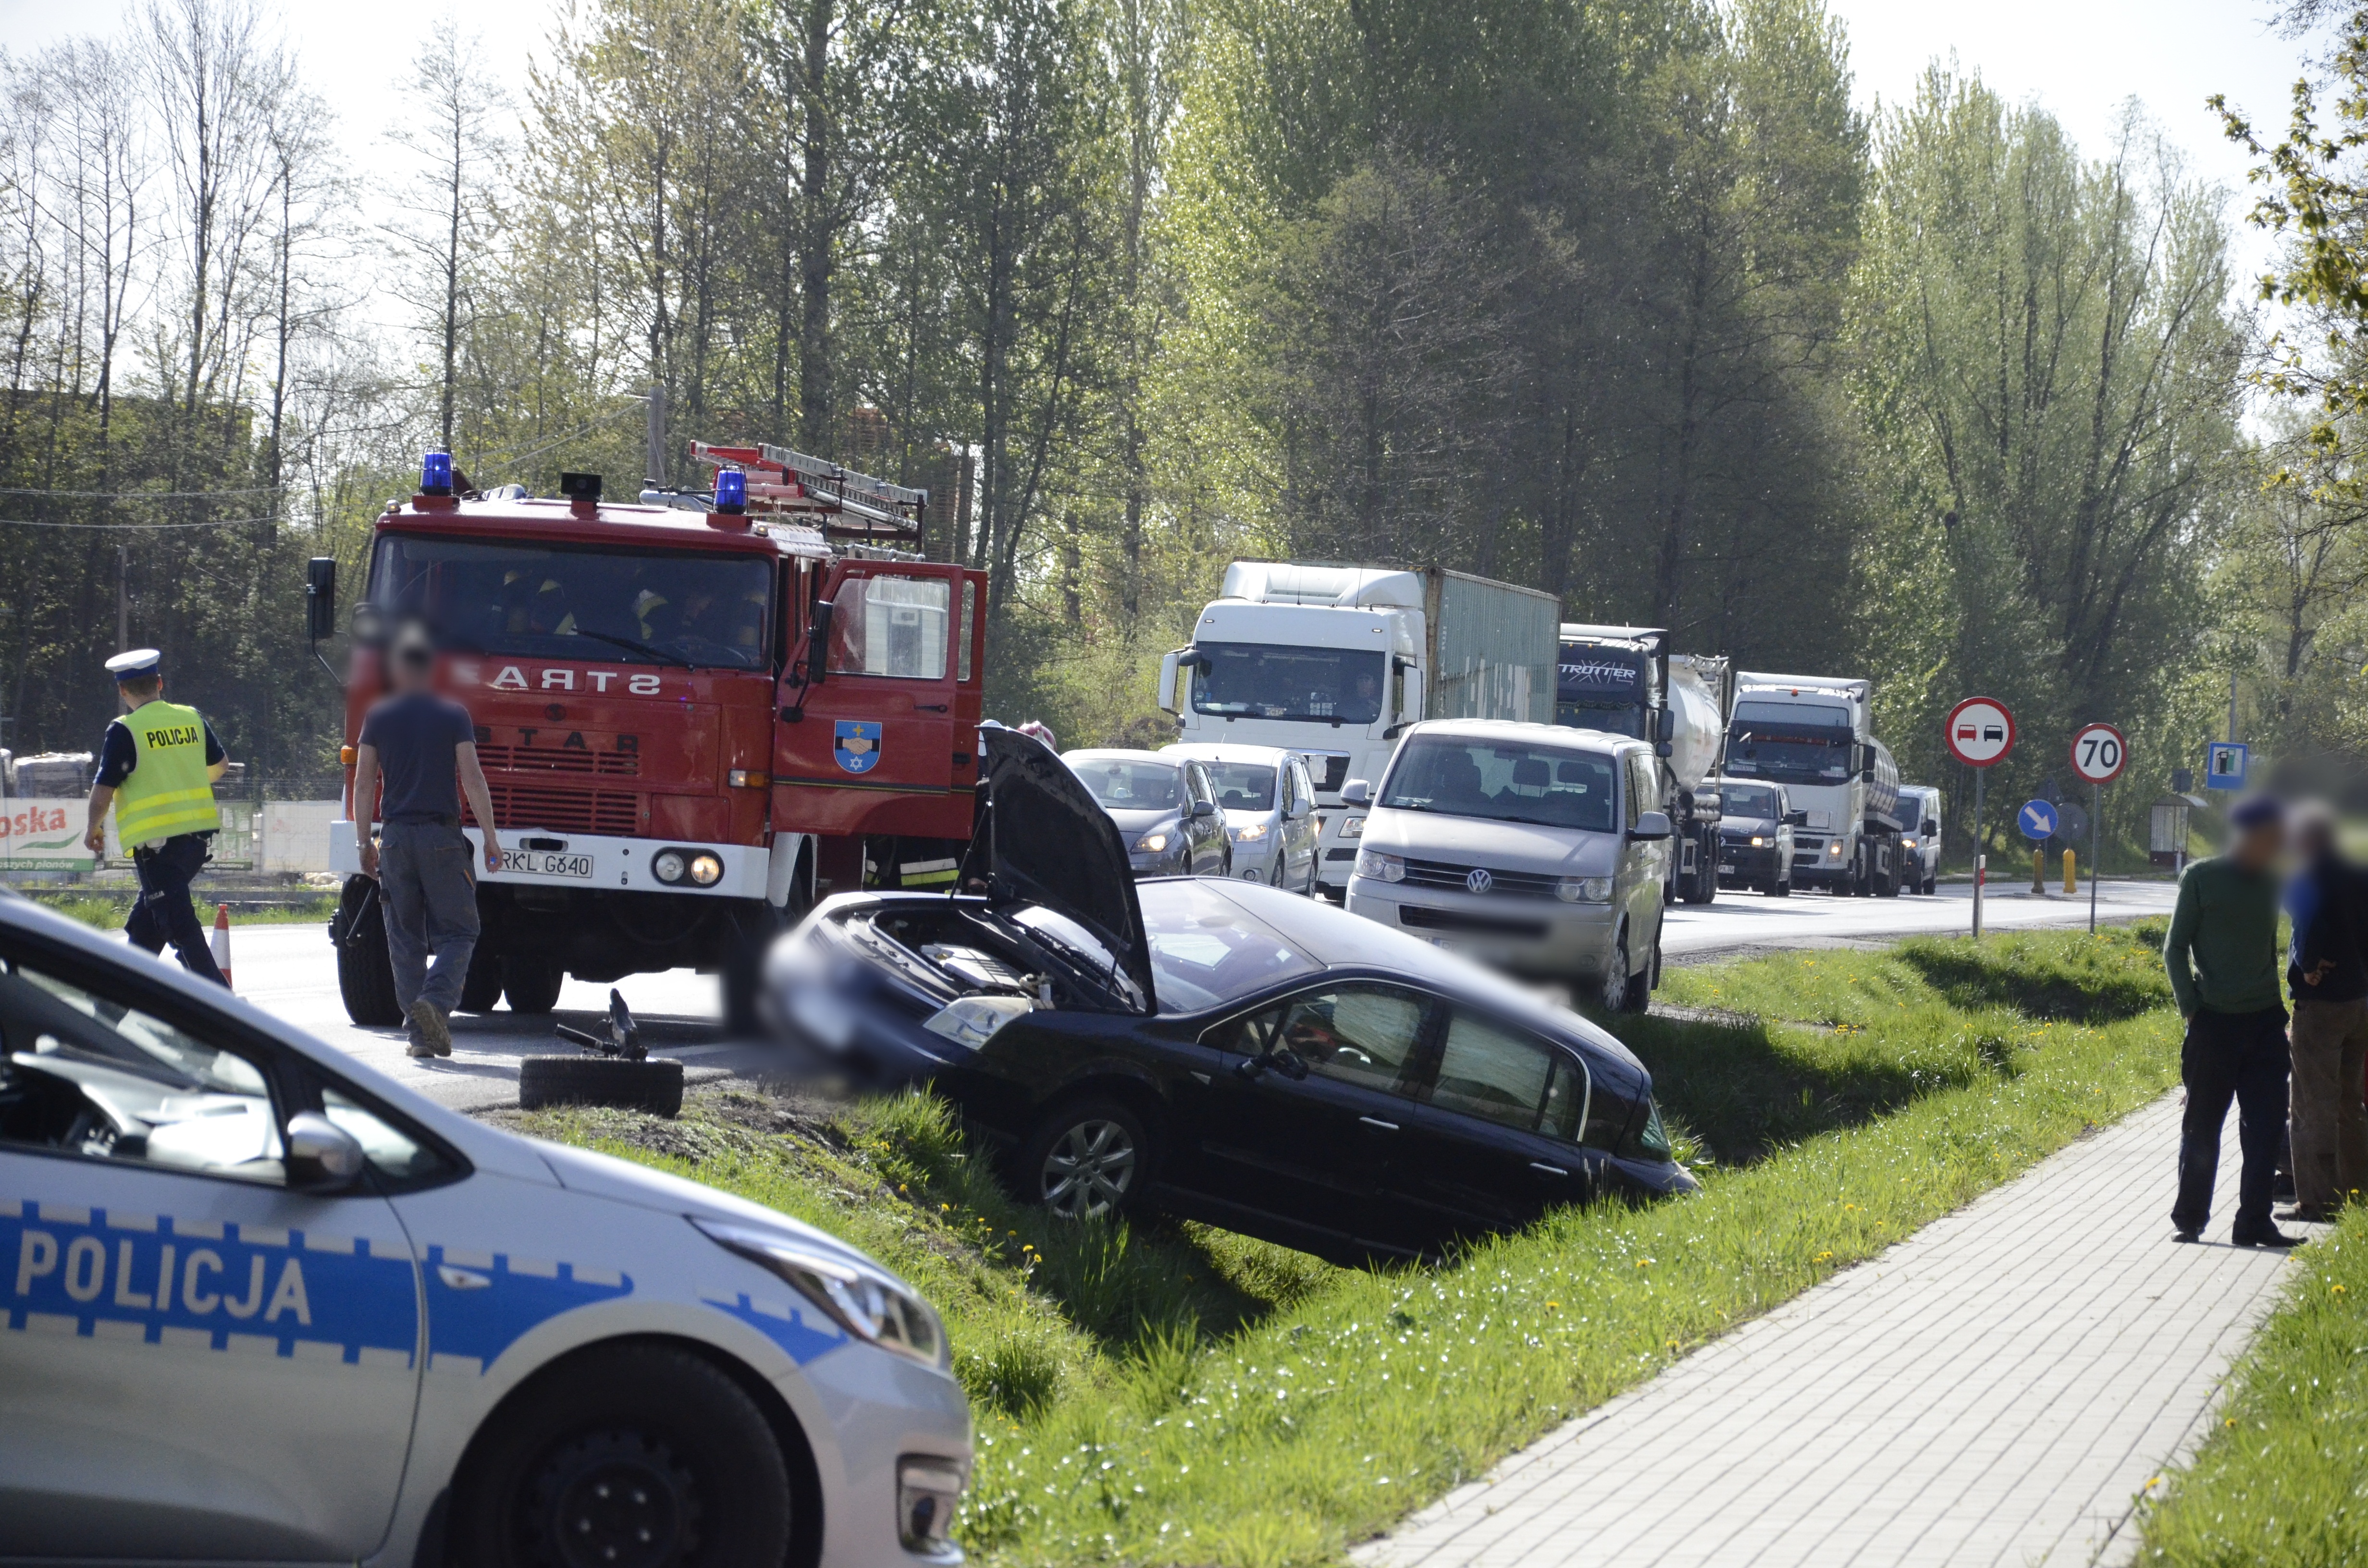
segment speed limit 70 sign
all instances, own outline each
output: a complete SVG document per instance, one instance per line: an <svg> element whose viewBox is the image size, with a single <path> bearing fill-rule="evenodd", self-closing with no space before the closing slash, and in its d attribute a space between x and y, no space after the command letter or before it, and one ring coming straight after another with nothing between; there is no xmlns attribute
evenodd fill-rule
<svg viewBox="0 0 2368 1568"><path fill-rule="evenodd" d="M2108 723L2092 723L2083 726L2074 736L2069 754L2073 768L2084 780L2100 785L2112 781L2123 772L2128 758L2127 742L2122 733Z"/></svg>

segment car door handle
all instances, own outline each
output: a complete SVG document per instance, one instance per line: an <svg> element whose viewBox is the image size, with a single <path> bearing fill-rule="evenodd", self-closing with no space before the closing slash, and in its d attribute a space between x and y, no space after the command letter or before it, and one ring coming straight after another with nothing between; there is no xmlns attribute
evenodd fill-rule
<svg viewBox="0 0 2368 1568"><path fill-rule="evenodd" d="M1369 1116L1361 1116L1358 1119L1363 1124L1378 1130L1394 1132L1400 1130L1399 1124Z"/></svg>
<svg viewBox="0 0 2368 1568"><path fill-rule="evenodd" d="M1566 1178L1569 1174L1567 1169L1541 1162L1530 1162L1529 1166L1531 1170L1551 1176Z"/></svg>

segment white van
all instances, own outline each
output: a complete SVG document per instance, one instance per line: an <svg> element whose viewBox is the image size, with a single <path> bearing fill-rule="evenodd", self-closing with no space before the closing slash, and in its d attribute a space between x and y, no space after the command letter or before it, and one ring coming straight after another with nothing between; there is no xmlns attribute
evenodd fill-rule
<svg viewBox="0 0 2368 1568"><path fill-rule="evenodd" d="M1516 722L1458 720L1419 723L1406 732L1378 790L1359 779L1344 785L1343 801L1371 807L1346 903L1351 912L1515 971L1576 981L1613 1011L1644 1012L1658 975L1664 883L1673 829L1660 807L1652 743L1601 732Z"/></svg>

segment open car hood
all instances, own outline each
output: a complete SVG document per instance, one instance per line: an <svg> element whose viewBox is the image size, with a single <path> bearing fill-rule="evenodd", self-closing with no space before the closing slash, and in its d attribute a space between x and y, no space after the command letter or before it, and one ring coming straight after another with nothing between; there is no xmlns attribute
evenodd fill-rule
<svg viewBox="0 0 2368 1568"><path fill-rule="evenodd" d="M1031 737L990 722L980 726L981 787L985 794L988 897L996 903L1021 902L1036 904L1083 926L1107 945L1145 999L1146 1011L1156 1010L1156 991L1148 939L1123 839L1116 824L1057 754Z"/></svg>

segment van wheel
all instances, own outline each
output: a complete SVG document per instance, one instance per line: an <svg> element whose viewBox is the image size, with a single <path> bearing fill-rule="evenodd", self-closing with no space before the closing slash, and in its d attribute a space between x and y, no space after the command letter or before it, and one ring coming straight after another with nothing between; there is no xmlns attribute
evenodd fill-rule
<svg viewBox="0 0 2368 1568"><path fill-rule="evenodd" d="M504 993L512 1012L529 1015L547 1015L553 1011L565 978L564 970L557 960L539 954L509 954L503 959Z"/></svg>
<svg viewBox="0 0 2368 1568"><path fill-rule="evenodd" d="M1770 897L1789 897L1793 890L1792 884L1789 880L1775 882L1765 890Z"/></svg>
<svg viewBox="0 0 2368 1568"><path fill-rule="evenodd" d="M1062 1219L1077 1220L1114 1217L1134 1208L1148 1181L1152 1147L1143 1123L1131 1110L1115 1101L1097 1098L1073 1102L1042 1119L1023 1145L1016 1166L1023 1199L1044 1206Z"/></svg>
<svg viewBox="0 0 2368 1568"><path fill-rule="evenodd" d="M404 1017L395 994L379 887L372 879L358 875L349 878L341 892L340 906L330 926L341 999L352 1023L363 1027L387 1028L402 1025Z"/></svg>
<svg viewBox="0 0 2368 1568"><path fill-rule="evenodd" d="M454 1486L450 1540L452 1560L465 1568L584 1568L610 1563L643 1568L692 1562L711 1568L780 1568L791 1545L792 1504L787 1464L765 1415L740 1387L709 1361L681 1350L643 1343L564 1358L507 1401L471 1448Z"/></svg>
<svg viewBox="0 0 2368 1568"><path fill-rule="evenodd" d="M1606 1014L1616 1014L1625 1010L1625 1003L1630 988L1629 960L1626 935L1624 931L1616 942L1611 960L1601 978L1598 1004Z"/></svg>

